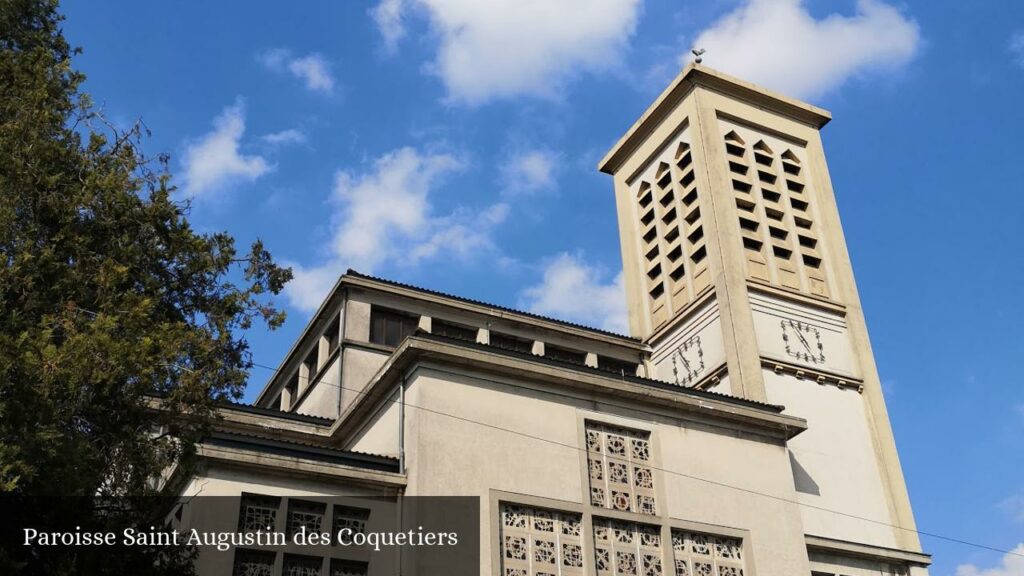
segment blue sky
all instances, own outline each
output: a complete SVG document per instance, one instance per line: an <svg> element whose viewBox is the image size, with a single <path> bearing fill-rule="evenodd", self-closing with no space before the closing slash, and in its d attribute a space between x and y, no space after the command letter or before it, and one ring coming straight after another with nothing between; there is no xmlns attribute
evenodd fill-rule
<svg viewBox="0 0 1024 576"><path fill-rule="evenodd" d="M76 63L89 77L86 87L112 120L126 125L140 116L153 133L146 150L171 153L176 184L195 201L191 220L200 230L228 230L244 244L260 236L277 258L294 266L298 276L283 300L291 315L283 330L250 334L256 361L275 366L331 282L348 266L403 281L608 328L622 327L621 267L610 178L596 172L595 163L680 68L686 51L696 43L708 49L704 63L823 105L835 115L823 135L862 299L920 529L1024 553L1024 384L1016 361L1024 356L1021 231L1024 227L1024 169L1018 146L1024 114L1024 4L1006 2L763 0L548 0L544 1L402 0L303 3L302 9L255 0L245 3L67 3L66 35L85 50ZM937 576L1023 576L1024 560L924 537ZM256 368L249 398L268 376Z"/></svg>

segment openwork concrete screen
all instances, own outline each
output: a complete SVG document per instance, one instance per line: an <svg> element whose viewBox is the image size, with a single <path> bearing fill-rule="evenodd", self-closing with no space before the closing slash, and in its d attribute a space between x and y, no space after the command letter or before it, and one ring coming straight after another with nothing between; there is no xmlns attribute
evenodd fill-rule
<svg viewBox="0 0 1024 576"><path fill-rule="evenodd" d="M525 505L504 501L500 503L499 550L501 576L544 576L590 574L601 576L746 576L745 555L742 531L722 529L727 535L704 529L705 525L668 518L656 500L656 488L663 481L651 432L596 422L587 421L583 428L586 451L586 473L589 480L581 504L572 504L573 510L559 510L556 501L550 506Z"/></svg>
<svg viewBox="0 0 1024 576"><path fill-rule="evenodd" d="M560 513L541 509L505 504L501 510L501 535L503 576L532 576L583 575L583 549L581 535L581 517L577 514Z"/></svg>
<svg viewBox="0 0 1024 576"><path fill-rule="evenodd" d="M672 545L675 576L744 576L744 569L742 543L741 539L713 536L679 530L672 530Z"/></svg>
<svg viewBox="0 0 1024 576"><path fill-rule="evenodd" d="M590 485L590 500L592 505L623 511L631 511L652 515L657 513L654 492L654 477L650 462L650 445L647 433L619 428L590 424L587 428L586 436Z"/></svg>

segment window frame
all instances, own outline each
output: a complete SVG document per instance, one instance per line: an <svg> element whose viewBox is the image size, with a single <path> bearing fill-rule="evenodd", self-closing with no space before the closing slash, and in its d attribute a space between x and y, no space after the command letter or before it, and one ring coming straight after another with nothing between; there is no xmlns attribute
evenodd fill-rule
<svg viewBox="0 0 1024 576"><path fill-rule="evenodd" d="M371 304L369 318L368 342L389 348L396 348L409 336L415 333L419 326L419 322L422 316L399 310ZM396 322L399 329L397 341L391 344L388 335L389 331L388 320ZM376 319L383 320L383 326L378 328ZM384 332L381 339L377 338L380 328ZM405 325L402 320L408 320L409 324Z"/></svg>
<svg viewBox="0 0 1024 576"><path fill-rule="evenodd" d="M579 500L567 501L492 489L488 498L490 531L488 542L490 546L491 576L505 576L502 567L502 526L501 505L506 504L543 509L566 514L579 514L582 522L581 529L584 563L583 574L595 575L596 544L594 538L594 519L602 519L658 527L661 539L661 561L664 576L674 576L675 559L671 533L677 530L717 537L739 539L742 543L744 576L757 576L750 530L676 518L669 515L665 490L666 484L662 467L660 440L656 424L582 409L577 411L580 482L581 489ZM655 474L656 515L620 511L591 505L586 444L587 422L599 425L647 433L650 453L649 464Z"/></svg>

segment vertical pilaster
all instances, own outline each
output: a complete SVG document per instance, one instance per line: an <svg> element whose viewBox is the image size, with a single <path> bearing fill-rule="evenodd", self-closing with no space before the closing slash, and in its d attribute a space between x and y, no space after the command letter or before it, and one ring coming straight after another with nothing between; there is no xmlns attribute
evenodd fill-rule
<svg viewBox="0 0 1024 576"><path fill-rule="evenodd" d="M711 212L708 223L714 289L722 321L722 332L725 345L727 366L733 394L762 402L767 400L754 329L754 323L749 304L742 244L736 221L730 176L726 168L728 164L715 108L708 103L702 89L697 87L691 96L696 104L696 127L700 144L700 157L703 161L702 172L707 179L705 198Z"/></svg>

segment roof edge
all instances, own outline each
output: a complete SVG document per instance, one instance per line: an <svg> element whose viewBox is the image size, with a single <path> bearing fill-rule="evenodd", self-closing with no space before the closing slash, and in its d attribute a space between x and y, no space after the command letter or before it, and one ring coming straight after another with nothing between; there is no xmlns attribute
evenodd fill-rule
<svg viewBox="0 0 1024 576"><path fill-rule="evenodd" d="M757 105L819 129L829 122L832 117L829 111L696 63L691 63L679 74L605 155L598 164L598 170L609 175L615 174L628 156L654 129L668 114L674 106L684 98L696 87L704 87Z"/></svg>
<svg viewBox="0 0 1024 576"><path fill-rule="evenodd" d="M344 446L350 435L359 430L393 389L393 384L403 379L413 365L424 355L434 359L447 359L478 369L501 367L500 356L507 359L506 373L521 377L528 373L542 381L557 382L575 387L602 386L611 389L613 380L629 401L673 402L693 413L751 430L758 429L764 434L788 440L807 429L806 420L782 413L783 407L707 391L684 388L661 382L637 377L623 377L587 367L519 353L489 346L425 333L418 333L405 339L368 383L359 398L339 418L331 429L330 435Z"/></svg>
<svg viewBox="0 0 1024 576"><path fill-rule="evenodd" d="M413 285L361 273L350 268L342 278L341 284L360 284L351 280L355 279L388 287L412 291L449 300L454 305L468 305L491 309L497 311L512 314L526 321L539 321L545 323L554 324L561 328L567 328L585 333L588 337L601 337L615 340L618 344L631 346L638 349L644 349L644 343L638 338L576 323L512 308Z"/></svg>

